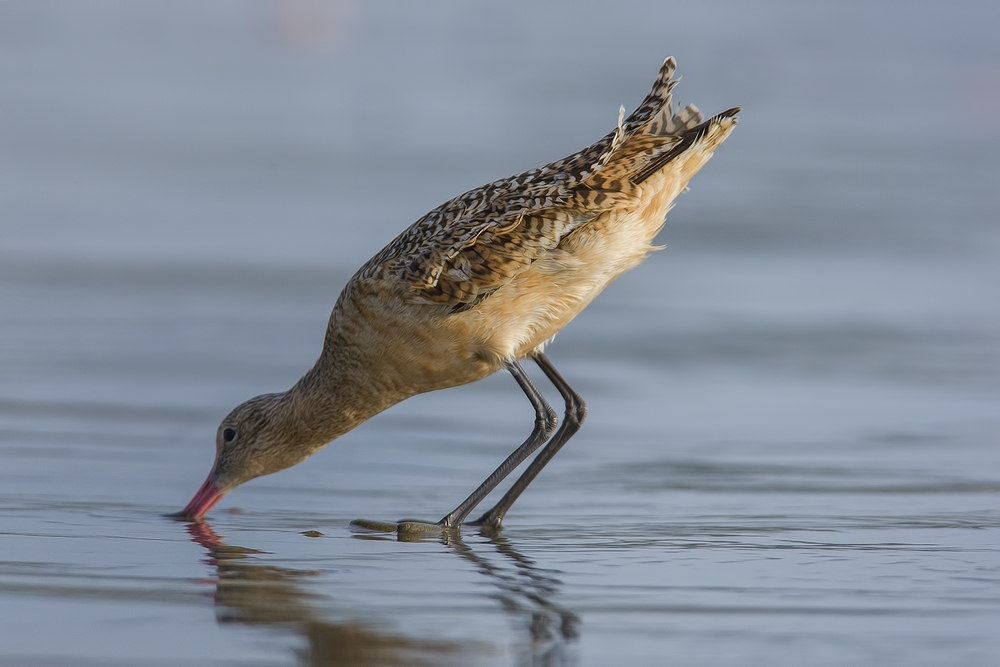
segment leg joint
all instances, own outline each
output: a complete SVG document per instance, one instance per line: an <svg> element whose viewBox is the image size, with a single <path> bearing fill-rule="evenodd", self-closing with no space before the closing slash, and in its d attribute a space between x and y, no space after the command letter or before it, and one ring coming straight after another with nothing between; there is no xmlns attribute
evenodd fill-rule
<svg viewBox="0 0 1000 667"><path fill-rule="evenodd" d="M558 416L554 409L551 406L545 405L544 415L539 413L536 419L536 428L540 429L545 435L547 439L556 428L558 424Z"/></svg>

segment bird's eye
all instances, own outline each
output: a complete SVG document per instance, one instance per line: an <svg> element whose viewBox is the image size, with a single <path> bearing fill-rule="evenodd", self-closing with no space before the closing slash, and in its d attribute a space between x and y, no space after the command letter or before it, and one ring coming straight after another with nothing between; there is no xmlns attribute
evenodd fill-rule
<svg viewBox="0 0 1000 667"><path fill-rule="evenodd" d="M230 443L235 439L237 434L236 430L230 427L228 427L223 430L223 438L225 443Z"/></svg>

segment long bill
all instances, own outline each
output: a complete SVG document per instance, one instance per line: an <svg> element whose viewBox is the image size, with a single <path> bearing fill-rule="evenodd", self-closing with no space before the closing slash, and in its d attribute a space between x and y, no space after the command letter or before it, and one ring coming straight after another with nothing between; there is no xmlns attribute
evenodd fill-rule
<svg viewBox="0 0 1000 667"><path fill-rule="evenodd" d="M204 483L184 509L179 512L169 515L170 517L192 520L201 520L227 493L218 487L216 475L214 471L208 475Z"/></svg>

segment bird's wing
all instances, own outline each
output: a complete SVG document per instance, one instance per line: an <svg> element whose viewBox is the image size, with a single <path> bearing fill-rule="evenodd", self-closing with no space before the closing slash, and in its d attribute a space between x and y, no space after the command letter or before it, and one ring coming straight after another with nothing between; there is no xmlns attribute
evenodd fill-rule
<svg viewBox="0 0 1000 667"><path fill-rule="evenodd" d="M699 129L708 125L693 105L676 112L671 103L675 62L667 58L649 95L627 119L621 111L616 129L591 146L560 161L471 190L447 202L423 216L363 266L354 279L394 282L408 302L443 305L458 311L471 308L558 245L570 233L608 211L635 204L639 195L635 186L679 154L676 147L692 144Z"/></svg>
<svg viewBox="0 0 1000 667"><path fill-rule="evenodd" d="M572 205L574 187L569 173L538 170L489 184L461 195L430 212L411 226L364 266L360 273L363 277L392 280L404 288L404 297L410 302L446 305L456 310L468 309L507 283L537 259L558 245L562 238L596 215L598 211L583 211Z"/></svg>

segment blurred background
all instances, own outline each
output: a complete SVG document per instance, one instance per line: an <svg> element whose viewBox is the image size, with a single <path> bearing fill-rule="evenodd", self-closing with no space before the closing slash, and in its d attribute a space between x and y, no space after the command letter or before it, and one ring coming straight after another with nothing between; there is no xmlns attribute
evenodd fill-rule
<svg viewBox="0 0 1000 667"><path fill-rule="evenodd" d="M665 664L880 664L996 666L1000 614L1000 408L1000 4L989 2L436 2L316 0L122 2L0 2L0 662L14 665ZM590 403L588 424L509 513L503 539L475 535L413 544L359 537L346 528L351 518L439 517L463 498L530 430L531 409L508 376L409 400L342 438L302 466L250 483L226 499L204 526L187 527L158 516L183 507L209 470L217 421L248 396L289 387L319 354L326 319L342 285L362 263L424 212L471 187L563 157L597 140L641 100L667 55L678 59L677 101L711 114L741 104L740 125L678 201L659 240L668 247L612 286L551 345L550 358Z"/></svg>

